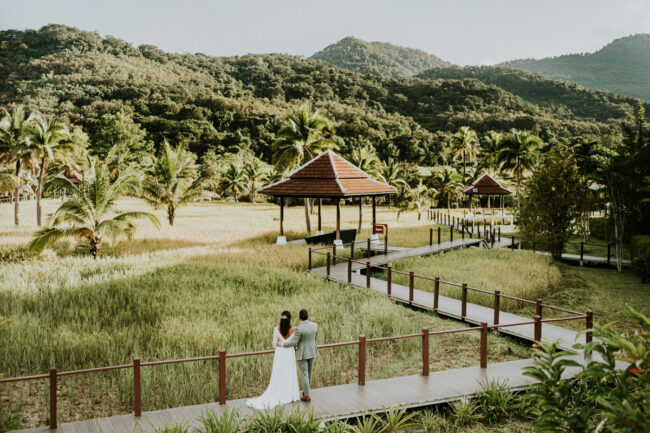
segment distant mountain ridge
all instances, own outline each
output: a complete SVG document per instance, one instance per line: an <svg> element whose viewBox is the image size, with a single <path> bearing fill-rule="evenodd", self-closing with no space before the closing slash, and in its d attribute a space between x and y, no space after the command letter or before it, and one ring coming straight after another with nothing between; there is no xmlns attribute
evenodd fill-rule
<svg viewBox="0 0 650 433"><path fill-rule="evenodd" d="M541 59L522 59L505 62L498 65L512 68L521 69L555 79L575 82L590 88L610 91L624 95L650 100L650 34L637 34L615 40L594 53L566 55Z"/></svg>
<svg viewBox="0 0 650 433"><path fill-rule="evenodd" d="M368 42L352 37L347 37L315 53L311 59L323 60L340 67L357 72L384 75L396 78L411 77L430 68L451 66L452 64L426 52L418 49L403 47L384 42Z"/></svg>

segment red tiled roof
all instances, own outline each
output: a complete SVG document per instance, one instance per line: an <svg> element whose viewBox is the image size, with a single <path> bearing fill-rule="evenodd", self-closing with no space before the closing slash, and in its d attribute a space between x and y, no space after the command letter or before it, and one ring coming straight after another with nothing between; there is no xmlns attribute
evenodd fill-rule
<svg viewBox="0 0 650 433"><path fill-rule="evenodd" d="M513 193L506 188L502 186L492 177L486 173L480 177L470 186L462 191L466 194L471 195L505 195Z"/></svg>
<svg viewBox="0 0 650 433"><path fill-rule="evenodd" d="M367 174L332 151L326 151L311 160L290 174L287 178L258 190L259 193L275 196L313 197L337 197L366 196L392 194L396 193L396 188L372 179Z"/></svg>

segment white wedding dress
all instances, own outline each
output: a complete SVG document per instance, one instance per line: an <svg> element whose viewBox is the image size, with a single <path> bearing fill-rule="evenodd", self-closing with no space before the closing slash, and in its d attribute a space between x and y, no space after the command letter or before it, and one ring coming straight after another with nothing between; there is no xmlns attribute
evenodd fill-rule
<svg viewBox="0 0 650 433"><path fill-rule="evenodd" d="M277 406L300 400L295 353L295 349L291 347L286 348L277 346L278 341L284 342L290 340L294 334L287 339L284 339L276 326L273 335L273 346L275 350L271 375L270 382L266 390L261 396L247 400L247 405L257 410L271 409Z"/></svg>

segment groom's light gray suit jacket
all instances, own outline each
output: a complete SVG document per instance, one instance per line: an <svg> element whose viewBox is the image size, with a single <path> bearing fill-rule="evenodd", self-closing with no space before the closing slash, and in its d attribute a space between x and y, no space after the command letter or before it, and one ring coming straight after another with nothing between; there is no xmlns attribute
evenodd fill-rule
<svg viewBox="0 0 650 433"><path fill-rule="evenodd" d="M296 329L293 338L283 344L284 347L296 347L296 358L298 361L311 359L316 357L317 351L316 339L318 334L318 325L307 320L302 322Z"/></svg>

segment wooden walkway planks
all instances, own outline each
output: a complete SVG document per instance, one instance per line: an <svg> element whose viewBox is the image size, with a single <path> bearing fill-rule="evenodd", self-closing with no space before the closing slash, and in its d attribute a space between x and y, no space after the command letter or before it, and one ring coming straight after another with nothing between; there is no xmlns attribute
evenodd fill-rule
<svg viewBox="0 0 650 433"><path fill-rule="evenodd" d="M295 402L285 406L285 411L290 412L294 410L313 411L316 416L323 421L348 418L381 411L388 407L395 406L406 408L413 408L434 405L472 396L481 391L481 385L487 380L496 380L505 381L513 389L521 389L532 383L532 379L523 375L523 368L532 365L532 360L527 359L499 363L489 364L487 368L471 367L433 372L429 376L415 375L368 381L366 385L348 384L316 389L312 390L312 403ZM201 426L198 419L204 411L212 410L219 415L227 408L236 408L243 417L250 417L254 412L246 406L246 398L227 402L225 406L214 403L144 412L139 419L132 414L120 415L92 420L61 423L56 430L51 430L46 426L16 431L23 433L123 433L132 429L136 426L144 433L153 433L155 427L174 421L186 422L195 427ZM577 355L572 357L579 362L585 361ZM569 372L574 375L578 370Z"/></svg>

